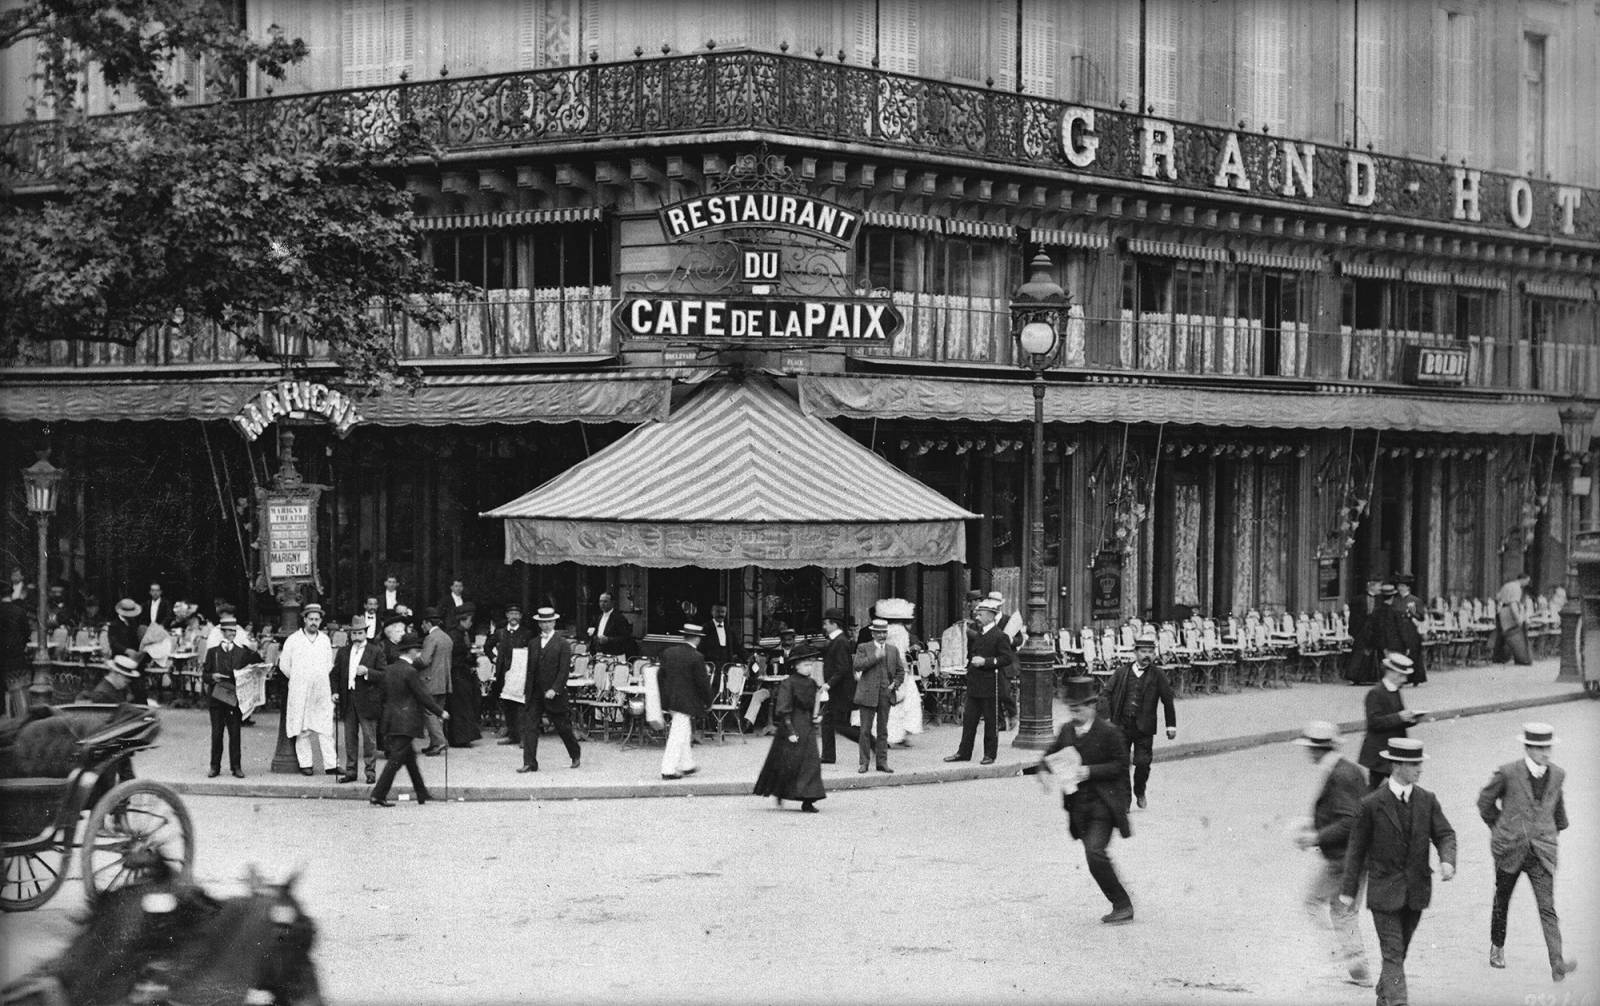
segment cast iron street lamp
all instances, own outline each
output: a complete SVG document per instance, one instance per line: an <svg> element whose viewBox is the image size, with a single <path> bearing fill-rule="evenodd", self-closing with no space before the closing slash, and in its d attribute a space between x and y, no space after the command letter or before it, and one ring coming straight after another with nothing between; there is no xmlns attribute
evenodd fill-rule
<svg viewBox="0 0 1600 1006"><path fill-rule="evenodd" d="M1561 653L1557 682L1578 682L1584 679L1581 663L1581 590L1575 558L1575 534L1580 512L1579 484L1593 429L1597 408L1575 396L1572 401L1559 410L1569 474L1568 489L1568 511L1565 534L1567 599L1560 612L1561 624Z"/></svg>
<svg viewBox="0 0 1600 1006"><path fill-rule="evenodd" d="M1044 371L1054 362L1071 299L1052 277L1053 263L1042 250L1032 259L1030 279L1016 291L1011 306L1014 334L1019 351L1019 362L1031 368L1034 406L1032 465L1029 482L1030 518L1027 533L1029 576L1027 587L1027 639L1019 654L1021 690L1019 701L1019 726L1013 747L1044 750L1053 740L1054 647L1046 620L1044 557Z"/></svg>
<svg viewBox="0 0 1600 1006"><path fill-rule="evenodd" d="M48 579L47 553L48 521L57 508L58 485L65 472L48 463L48 449L37 452L38 460L23 471L28 512L36 518L38 527L37 540L38 579L37 596L38 639L33 661L34 665L30 693L39 696L38 700L48 704L53 698L53 674L48 643L47 613Z"/></svg>

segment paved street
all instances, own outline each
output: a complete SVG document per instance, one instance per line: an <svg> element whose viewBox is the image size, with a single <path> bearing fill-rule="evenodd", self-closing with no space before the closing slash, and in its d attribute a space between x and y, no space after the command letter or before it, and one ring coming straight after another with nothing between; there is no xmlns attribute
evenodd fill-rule
<svg viewBox="0 0 1600 1006"><path fill-rule="evenodd" d="M1134 814L1135 838L1112 844L1139 911L1136 924L1108 930L1096 921L1105 908L1057 811L1028 777L835 793L813 817L751 797L414 805L384 811L342 802L193 797L201 880L226 890L250 862L277 876L303 865L301 897L320 925L319 960L331 1002L992 1002L1371 1003L1372 992L1346 984L1297 911L1296 898L1310 859L1287 842L1285 827L1309 804L1310 770L1299 747L1279 745L1156 766L1149 810ZM1595 1004L1600 1001L1600 857L1596 857L1600 777L1600 704L1579 702L1431 724L1418 731L1432 754L1421 783L1439 793L1461 840L1458 878L1438 885L1413 947L1413 1003ZM1563 985L1551 984L1529 889L1521 886L1512 905L1507 971L1491 971L1485 961L1492 882L1486 832L1471 804L1492 766L1518 756L1517 725L1529 717L1549 720L1562 740L1555 758L1570 769L1567 831L1557 889L1564 931L1583 967ZM60 943L82 901L71 884L44 910L0 919L8 977ZM1368 917L1363 917L1369 955L1377 952Z"/></svg>

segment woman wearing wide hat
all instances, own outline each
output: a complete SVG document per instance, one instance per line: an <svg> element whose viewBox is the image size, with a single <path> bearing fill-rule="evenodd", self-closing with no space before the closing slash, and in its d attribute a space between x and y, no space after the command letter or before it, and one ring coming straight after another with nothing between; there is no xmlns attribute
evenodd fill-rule
<svg viewBox="0 0 1600 1006"><path fill-rule="evenodd" d="M816 802L825 798L814 722L818 684L795 663L790 663L788 676L778 685L773 714L774 733L767 757L758 775L753 792L759 796L774 796L780 807L785 799L801 801L801 811L816 813Z"/></svg>

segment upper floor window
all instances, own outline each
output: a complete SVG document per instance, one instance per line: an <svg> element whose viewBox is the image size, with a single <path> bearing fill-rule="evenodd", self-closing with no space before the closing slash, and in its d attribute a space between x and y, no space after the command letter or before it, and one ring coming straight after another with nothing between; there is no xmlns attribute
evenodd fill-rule
<svg viewBox="0 0 1600 1006"><path fill-rule="evenodd" d="M1474 157L1473 119L1476 102L1477 65L1475 60L1476 24L1473 14L1450 11L1443 14L1443 23L1436 53L1435 80L1439 83L1435 99L1435 130L1438 149L1452 160Z"/></svg>
<svg viewBox="0 0 1600 1006"><path fill-rule="evenodd" d="M438 234L428 243L434 268L442 279L464 281L484 290L520 290L600 286L610 284L610 247L605 230L597 225L547 226L531 232L471 232Z"/></svg>
<svg viewBox="0 0 1600 1006"><path fill-rule="evenodd" d="M1289 83L1288 66L1288 13L1279 3L1261 3L1253 10L1250 22L1250 58L1248 62L1249 98L1251 113L1247 121L1250 127L1268 126L1274 134L1283 135L1286 126Z"/></svg>
<svg viewBox="0 0 1600 1006"><path fill-rule="evenodd" d="M1352 6L1341 59L1344 85L1341 104L1345 111L1344 127L1352 130L1352 136L1358 147L1372 146L1381 151L1388 141L1388 105L1393 69L1390 58L1390 9L1368 3ZM1349 105L1353 98L1353 117Z"/></svg>
<svg viewBox="0 0 1600 1006"><path fill-rule="evenodd" d="M1542 176L1546 169L1546 59L1547 41L1546 36L1529 32L1524 34L1522 50L1522 93L1521 97L1522 149L1521 160L1523 171Z"/></svg>
<svg viewBox="0 0 1600 1006"><path fill-rule="evenodd" d="M414 76L416 47L414 4L403 0L344 0L341 26L343 83L347 88L397 83L402 73Z"/></svg>

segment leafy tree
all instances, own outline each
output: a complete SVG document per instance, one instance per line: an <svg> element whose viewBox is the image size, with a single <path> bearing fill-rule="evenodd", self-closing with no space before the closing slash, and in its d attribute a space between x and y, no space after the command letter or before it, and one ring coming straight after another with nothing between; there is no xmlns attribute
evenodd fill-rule
<svg viewBox="0 0 1600 1006"><path fill-rule="evenodd" d="M0 49L33 41L48 117L25 125L46 153L51 182L37 193L16 187L23 164L0 162L0 362L53 340L134 344L146 333L169 325L214 324L233 334L249 353L276 360L287 333L322 343L356 389L416 379L397 364L390 321L401 318L432 328L446 319L437 295L457 292L424 263L410 197L400 180L399 164L435 154L413 121L378 136L360 135L334 108L300 134L318 137L315 143L293 142L265 124L259 103L237 99L249 72L277 79L308 50L275 29L265 42L249 39L221 0L32 0L0 13ZM138 99L137 111L87 118L74 98L91 72ZM208 103L197 106L169 68L181 56L205 66Z"/></svg>

